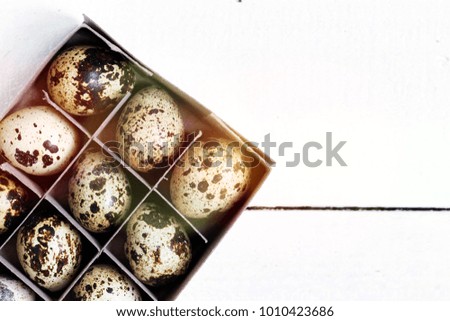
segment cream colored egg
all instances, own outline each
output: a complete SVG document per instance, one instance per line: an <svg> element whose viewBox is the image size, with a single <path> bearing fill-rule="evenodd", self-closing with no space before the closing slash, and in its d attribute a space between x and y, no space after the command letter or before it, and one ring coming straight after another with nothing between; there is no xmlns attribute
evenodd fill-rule
<svg viewBox="0 0 450 321"><path fill-rule="evenodd" d="M123 169L111 157L106 155L101 151L88 150L80 156L80 158L74 166L74 170L68 184L69 193L68 196L69 205L72 213L79 223L89 231L98 233L108 231L122 223L127 214L131 204L131 187L127 177Z"/></svg>
<svg viewBox="0 0 450 321"><path fill-rule="evenodd" d="M127 225L126 232L127 236L125 246L125 253L132 271L136 277L144 283L153 286L157 286L165 283L186 272L192 256L190 241L183 227L160 206L152 203L143 203L133 215Z"/></svg>
<svg viewBox="0 0 450 321"><path fill-rule="evenodd" d="M86 301L141 301L141 297L137 286L126 276L115 268L110 266L101 264L102 265L95 265L88 269L77 285L74 287L73 291L77 300Z"/></svg>
<svg viewBox="0 0 450 321"><path fill-rule="evenodd" d="M82 245L80 235L72 226L55 215L45 217L35 217L31 219L19 230L17 241L17 255L22 268L29 277L40 286L51 291L57 291L61 290L69 284L75 276L81 262L81 255Z"/></svg>
<svg viewBox="0 0 450 321"><path fill-rule="evenodd" d="M119 119L116 131L116 139L121 144L120 153L122 157L133 169L143 172L147 172L156 167L166 166L171 159L177 154L182 139L184 134L184 127L181 115L178 106L171 96L165 91L157 87L149 87L140 91L133 96L124 108Z"/></svg>
<svg viewBox="0 0 450 321"><path fill-rule="evenodd" d="M67 166L78 150L79 144L79 139L78 134L73 125L53 108L45 106L36 106L21 109L9 115L0 122L0 149L7 160L14 166L29 174L40 176L45 176L55 174L60 172Z"/></svg>
<svg viewBox="0 0 450 321"><path fill-rule="evenodd" d="M87 46L77 46L66 50L56 57L49 69L47 79L47 85L50 96L54 102L71 114L82 116L87 116L101 113L113 109L127 93L132 91L135 80L135 76L130 63L124 56L119 53L106 48Z"/></svg>
<svg viewBox="0 0 450 321"><path fill-rule="evenodd" d="M176 208L183 214L191 218L202 219L207 217L216 213L223 213L229 209L241 198L248 188L250 181L250 173L251 169L246 164L244 160L244 156L241 150L242 144L228 140L211 138L208 142L200 142L200 146L194 145L183 155L180 161L174 168L170 181L170 193L172 201Z"/></svg>
<svg viewBox="0 0 450 321"><path fill-rule="evenodd" d="M12 176L6 172L0 170L0 235L8 231L19 218L24 215L27 209L28 193L26 189Z"/></svg>
<svg viewBox="0 0 450 321"><path fill-rule="evenodd" d="M35 295L33 291L21 281L4 275L0 275L0 301L35 301Z"/></svg>

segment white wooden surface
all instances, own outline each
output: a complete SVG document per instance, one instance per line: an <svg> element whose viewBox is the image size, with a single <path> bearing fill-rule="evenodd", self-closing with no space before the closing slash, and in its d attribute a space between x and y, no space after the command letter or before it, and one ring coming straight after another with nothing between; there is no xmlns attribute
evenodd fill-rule
<svg viewBox="0 0 450 321"><path fill-rule="evenodd" d="M350 300L450 300L450 263L448 251L448 227L450 223L450 213L417 212L413 213L357 212L295 212L248 211L244 214L180 295L180 300L256 300L267 301Z"/></svg>
<svg viewBox="0 0 450 321"><path fill-rule="evenodd" d="M129 51L160 74L211 109L250 140L260 142L268 132L276 143L293 142L297 153L309 140L324 144L325 132L333 132L333 139L348 141L340 153L349 166L308 168L304 165L288 168L284 164L292 159L293 150L283 157L273 151L271 156L279 163L251 205L258 206L365 206L450 207L450 169L450 133L447 128L450 116L450 4L445 1L327 1L263 0L127 1L6 1L0 11L0 108L6 108L52 49L81 19L81 14L86 13ZM449 299L450 277L446 246L450 241L448 213L295 212L247 212L195 277L180 297L184 299L250 299L254 298L327 299ZM324 156L318 152L310 156Z"/></svg>

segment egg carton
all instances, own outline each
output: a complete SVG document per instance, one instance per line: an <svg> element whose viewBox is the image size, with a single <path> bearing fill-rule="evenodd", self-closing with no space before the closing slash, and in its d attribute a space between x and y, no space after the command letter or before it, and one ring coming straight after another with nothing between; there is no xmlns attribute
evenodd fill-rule
<svg viewBox="0 0 450 321"><path fill-rule="evenodd" d="M13 275L24 282L37 294L38 300L73 300L72 289L92 264L103 263L114 266L123 272L139 287L144 300L171 300L175 298L206 259L246 206L268 175L273 161L253 145L247 144L248 150L257 161L257 166L251 169L250 187L244 196L229 210L223 215L202 220L189 218L183 215L171 202L169 189L170 179L174 167L189 147L199 140L210 137L231 139L243 143L247 141L213 113L146 66L119 45L88 17L84 16L84 20L49 56L40 70L8 109L4 111L0 118L28 106L46 105L54 108L73 124L79 133L82 141L81 148L69 165L60 174L46 177L40 177L29 175L12 166L4 160L0 160L0 168L8 172L22 182L30 194L31 209L24 218L5 234L0 236L0 273ZM77 117L69 114L52 101L47 93L46 77L49 66L53 58L60 52L75 45L90 45L108 48L121 53L133 63L136 76L136 83L132 93L128 94L108 113L85 117ZM122 108L134 93L150 85L157 85L165 89L176 101L179 105L188 139L179 155L167 168L156 168L147 173L137 172L127 165L109 143L114 140L115 130ZM192 248L192 260L186 273L167 285L154 287L143 284L133 274L124 253L125 233L126 224L138 207L146 201L152 201L163 205L166 211L177 217L185 229L190 239ZM83 228L72 216L68 204L68 181L75 163L82 153L90 148L100 149L118 161L129 179L133 193L131 208L124 222L113 231L102 234L91 233ZM16 251L16 244L18 232L21 226L34 217L49 212L55 213L75 227L82 237L83 247L81 267L69 285L61 291L51 292L36 285L24 272L19 262Z"/></svg>

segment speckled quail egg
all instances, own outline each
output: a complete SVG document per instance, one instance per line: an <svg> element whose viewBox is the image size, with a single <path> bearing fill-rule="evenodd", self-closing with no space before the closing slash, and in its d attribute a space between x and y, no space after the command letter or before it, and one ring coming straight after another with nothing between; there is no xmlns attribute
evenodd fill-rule
<svg viewBox="0 0 450 321"><path fill-rule="evenodd" d="M34 292L21 281L4 275L0 275L0 301L35 301L35 296Z"/></svg>
<svg viewBox="0 0 450 321"><path fill-rule="evenodd" d="M82 242L79 234L72 226L55 215L51 215L46 217L34 217L27 222L19 231L17 239L17 253L19 261L23 269L30 278L40 286L53 292L61 290L71 282L77 271L81 262L81 258Z"/></svg>
<svg viewBox="0 0 450 321"><path fill-rule="evenodd" d="M82 226L88 230L96 233L107 232L112 228L121 224L125 218L131 205L131 187L125 172L111 156L107 156L101 151L88 150L80 156L80 158L75 165L73 173L69 181L68 186L69 193L68 198L69 205L73 215Z"/></svg>
<svg viewBox="0 0 450 321"><path fill-rule="evenodd" d="M29 174L40 176L45 176L55 174L61 172L68 164L78 150L79 140L78 134L74 127L64 117L51 107L45 106L36 106L21 109L9 115L0 122L0 148L5 158L14 166Z"/></svg>
<svg viewBox="0 0 450 321"><path fill-rule="evenodd" d="M135 76L130 63L124 56L117 52L104 48L88 46L76 46L68 49L57 56L52 63L49 69L47 79L47 85L50 96L54 102L71 114L82 116L87 116L101 113L109 110L116 106L125 95L133 89L135 80Z"/></svg>
<svg viewBox="0 0 450 321"><path fill-rule="evenodd" d="M29 196L27 190L11 175L4 171L0 170L0 234L7 232L17 219L24 214L27 209L27 204Z"/></svg>
<svg viewBox="0 0 450 321"><path fill-rule="evenodd" d="M124 108L119 119L116 131L116 139L121 145L120 152L122 157L133 169L143 172L147 172L154 168L165 166L176 154L180 146L180 142L184 134L184 127L181 115L178 106L172 97L165 91L157 87L153 86L144 89L135 94L129 101Z"/></svg>
<svg viewBox="0 0 450 321"><path fill-rule="evenodd" d="M127 277L111 266L101 264L90 267L73 290L76 299L83 301L141 301L141 297L138 289L134 283Z"/></svg>
<svg viewBox="0 0 450 321"><path fill-rule="evenodd" d="M174 168L170 181L170 193L172 201L176 208L183 214L191 218L202 219L210 216L216 213L222 213L228 210L238 201L248 188L250 180L250 167L246 166L240 143L224 139L219 139L213 138L208 141L200 142L199 146L193 145L183 156L180 161Z"/></svg>
<svg viewBox="0 0 450 321"><path fill-rule="evenodd" d="M167 213L161 206L147 202L140 206L133 215L127 225L126 234L125 253L132 271L136 277L144 283L153 286L161 285L185 273L192 257L190 241L183 227L177 222L175 218Z"/></svg>

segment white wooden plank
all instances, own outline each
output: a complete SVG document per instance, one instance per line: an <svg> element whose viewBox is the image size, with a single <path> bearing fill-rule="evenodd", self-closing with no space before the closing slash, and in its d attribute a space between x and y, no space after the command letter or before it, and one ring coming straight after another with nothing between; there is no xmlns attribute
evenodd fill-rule
<svg viewBox="0 0 450 321"><path fill-rule="evenodd" d="M197 1L139 2L134 5L121 1L92 1L60 2L46 0L38 2L16 1L3 4L0 13L0 66L3 70L0 85L0 107L5 108L32 74L44 57L78 21L83 11L96 21L127 49L149 66L211 109L250 140L261 142L268 132L277 143L293 141L296 152L302 152L302 146L311 140L324 144L325 132L333 132L335 141L346 140L341 155L349 167L341 166L310 168L303 165L287 168L284 164L291 159L293 152L288 152L285 157L272 153L279 164L252 204L267 205L450 206L447 188L450 160L448 123L450 119L450 92L447 87L450 80L450 3L443 1L347 1L339 2L297 1L293 0ZM312 157L324 155L313 152Z"/></svg>
<svg viewBox="0 0 450 321"><path fill-rule="evenodd" d="M292 211L286 212L262 211L247 211L241 217L180 295L179 300L278 300L303 301L310 300L450 300L450 261L448 255L450 213L424 212L330 212Z"/></svg>

